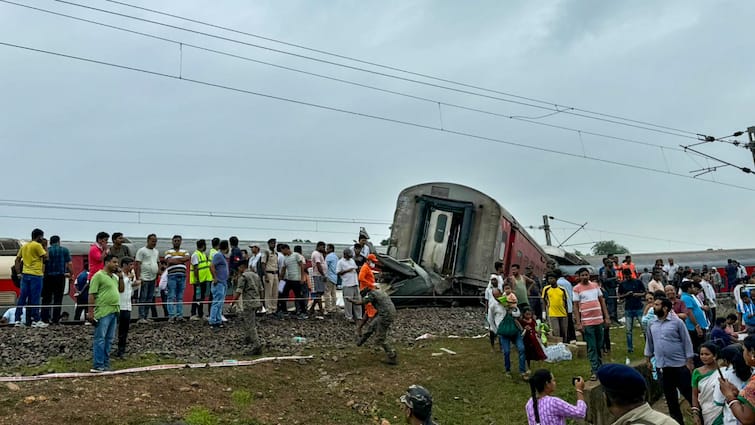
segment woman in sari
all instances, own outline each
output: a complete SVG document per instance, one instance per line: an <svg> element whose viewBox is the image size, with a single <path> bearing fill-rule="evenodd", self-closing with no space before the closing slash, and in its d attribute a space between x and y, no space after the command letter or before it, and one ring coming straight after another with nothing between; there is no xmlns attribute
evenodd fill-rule
<svg viewBox="0 0 755 425"><path fill-rule="evenodd" d="M716 404L714 400L715 393L719 386L717 371L717 356L719 348L716 344L708 342L701 345L700 350L700 361L704 364L692 372L692 406L693 418L696 425L712 425L722 412L722 407Z"/></svg>
<svg viewBox="0 0 755 425"><path fill-rule="evenodd" d="M720 350L718 356L722 363L722 372L723 378L733 384L740 390L744 387L747 382L752 375L752 370L744 360L742 347L738 344L732 344ZM723 412L720 421L714 423L714 425L738 425L739 422L725 403L725 398L719 387L714 396L715 403L723 408Z"/></svg>
<svg viewBox="0 0 755 425"><path fill-rule="evenodd" d="M724 394L726 405L731 411L738 421L743 425L755 425L755 374L749 378L744 388L740 390L735 384L725 379L719 378L721 392ZM744 359L748 366L755 367L755 335L750 335L744 341Z"/></svg>

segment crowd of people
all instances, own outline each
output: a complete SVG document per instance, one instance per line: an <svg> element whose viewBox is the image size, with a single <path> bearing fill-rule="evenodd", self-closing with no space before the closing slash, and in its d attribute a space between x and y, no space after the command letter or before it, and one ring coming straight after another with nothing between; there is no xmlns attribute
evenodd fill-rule
<svg viewBox="0 0 755 425"><path fill-rule="evenodd" d="M615 364L603 365L603 355L611 350L609 328L622 326L626 329L627 365L635 346L634 336L635 326L641 327L645 341L644 354L655 378L661 381L670 416L678 424L684 423L679 401L679 394L691 404L695 424L724 424L755 423L755 380L750 391L747 386L751 376L749 363L755 364L755 306L746 285L755 285L755 279L743 273L744 268L732 259L723 279L715 268L697 270L676 265L671 258L666 265L659 259L653 270L638 274L629 255L620 264L615 256L607 256L596 276L587 268L579 269L573 284L554 267L545 274L545 286L528 270L521 276L519 264L512 264L509 276L504 276L502 263L494 264L499 273L491 275L485 295L491 348L498 339L503 356L506 376L511 377L510 346L516 345L519 357L519 373L532 387L535 408L529 403L527 409L531 424L564 423L564 418L584 416L585 408L580 400L576 407L552 400L550 385L556 385L550 372L542 370L530 375L527 360L539 360L538 338L528 339L528 320L521 319L536 314L536 308L542 306L542 317L549 325L552 336L564 341L576 341L578 332L586 344L592 374L588 380L599 381L608 392L607 383L601 376L608 366L615 368ZM716 292L722 289L732 290L738 313L717 318ZM635 388L644 398L644 380ZM623 303L623 323L618 319L619 307ZM643 398L628 402L641 403ZM647 410L648 418L655 417ZM611 391L622 392L621 387Z"/></svg>
<svg viewBox="0 0 755 425"><path fill-rule="evenodd" d="M626 327L627 356L635 350L634 329L641 326L645 340L644 355L657 380L661 380L671 419L684 424L679 402L679 394L691 404L696 424L755 424L755 381L750 370L755 364L755 304L744 288L749 279L734 259L722 277L715 268L696 270L658 260L652 270L638 273L629 255L621 262L609 255L595 276L586 267L577 271L574 284L555 267L546 271L544 286L529 266L521 273L519 264L512 264L505 276L503 264L497 262L484 295L491 348L497 343L503 353L505 373L510 378L512 344L518 355L518 373L532 388L532 398L526 408L530 423L561 424L567 417L584 417L586 406L582 397L584 381L576 380L577 405L569 405L552 397L556 381L547 369L530 373L530 362L546 360L541 339L542 321L548 325L551 336L564 341L584 340L592 373L588 380L601 381L615 416L633 419L644 418L652 423L671 423L644 404L645 380L630 367L603 363L603 354L611 350L609 327ZM387 337L397 312L388 295L376 289L374 272L379 260L364 234L338 258L333 244L318 242L309 259L304 257L301 246L290 247L271 238L265 247L250 245L251 254L239 247L239 238L211 239L209 249L205 240L198 240L192 253L183 248L181 235L172 236L172 248L162 253L156 251L157 235L149 234L145 245L132 253L120 233L100 232L91 246L84 269L76 275L70 253L55 235L47 242L41 229L34 229L28 242L19 250L14 267L21 293L16 309L4 319L18 326L45 327L65 319L66 313L61 310L65 280L75 276L77 307L73 317L94 325L93 372L109 371L111 344L117 341L116 356L122 357L126 352L133 307L137 309L137 324L148 326L157 315L155 298L159 295L165 318L172 323L185 321L183 299L188 281L192 299L189 320L204 320L218 333L226 325L222 307L229 302L236 309L250 355L261 353L263 345L256 331L258 314L275 319L303 319L337 313L336 288L343 291L343 318L355 325L359 346L375 334L389 364L397 364L397 356ZM735 294L738 314L717 318L716 291L730 288ZM619 305L623 305L623 325L619 319Z"/></svg>
<svg viewBox="0 0 755 425"><path fill-rule="evenodd" d="M94 325L93 372L109 371L111 345L117 335L116 357L124 357L134 304L138 306L138 325L149 325L157 314L155 298L159 292L165 317L171 323L184 322L184 294L188 280L192 296L190 321L206 320L213 330L219 332L225 327L224 305L229 303L238 314L249 354L261 354L263 344L259 339L256 328L257 314L277 319L294 318L306 321L310 314L323 315L336 313L336 288L343 289L344 319L356 325L359 346L373 335L386 354L386 363L397 365L397 355L387 338L396 313L390 297L376 289L374 270L379 261L365 235L360 233L359 242L344 250L341 259L336 255L334 245L319 241L309 260L303 256L301 246L291 246L269 239L266 250L251 244L251 256L240 248L238 238L231 236L228 240L212 239L209 251L205 239L196 240L196 249L191 253L182 248L183 239L179 234L172 237L172 248L163 253L157 252L157 235L149 234L145 245L132 254L121 233L99 232L89 251L84 269L75 276L70 253L55 235L47 242L41 229L33 229L30 241L19 250L14 267L20 292L17 306L8 318L15 326L41 328L60 322L65 279L76 276L76 307L74 317ZM210 306L205 317L204 305ZM288 313L292 303L295 312Z"/></svg>

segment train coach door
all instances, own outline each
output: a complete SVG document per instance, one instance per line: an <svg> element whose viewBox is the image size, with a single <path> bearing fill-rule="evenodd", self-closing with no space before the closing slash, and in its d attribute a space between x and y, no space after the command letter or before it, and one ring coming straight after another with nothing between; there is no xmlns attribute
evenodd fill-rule
<svg viewBox="0 0 755 425"><path fill-rule="evenodd" d="M438 273L442 273L446 260L446 255L450 238L451 224L453 220L453 214L445 211L433 209L429 217L427 226L425 230L425 236L420 263L421 266Z"/></svg>

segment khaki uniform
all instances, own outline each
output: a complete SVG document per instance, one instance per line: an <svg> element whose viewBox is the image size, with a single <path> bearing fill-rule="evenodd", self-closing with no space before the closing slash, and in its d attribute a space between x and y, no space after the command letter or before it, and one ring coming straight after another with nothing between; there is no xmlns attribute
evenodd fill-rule
<svg viewBox="0 0 755 425"><path fill-rule="evenodd" d="M612 425L677 425L677 422L669 416L653 410L648 403L645 404L634 409L626 413L613 423Z"/></svg>
<svg viewBox="0 0 755 425"><path fill-rule="evenodd" d="M363 345L374 333L376 337L376 343L382 347L387 356L387 363L392 364L397 364L397 355L395 350L388 341L388 334L396 315L396 309L390 298L386 293L379 290L374 290L369 292L362 300L366 303L370 303L377 311L376 316L369 322L367 330L363 333L357 345Z"/></svg>
<svg viewBox="0 0 755 425"><path fill-rule="evenodd" d="M264 297L267 314L271 314L276 313L278 296L279 269L282 265L278 265L278 257L276 251L266 251L263 257L265 263L264 272L265 270L264 289Z"/></svg>
<svg viewBox="0 0 755 425"><path fill-rule="evenodd" d="M256 312L262 305L263 284L256 272L247 270L237 278L236 293L241 295L239 306L244 330L244 343L250 346L252 352L259 352L262 346L258 336L256 324Z"/></svg>

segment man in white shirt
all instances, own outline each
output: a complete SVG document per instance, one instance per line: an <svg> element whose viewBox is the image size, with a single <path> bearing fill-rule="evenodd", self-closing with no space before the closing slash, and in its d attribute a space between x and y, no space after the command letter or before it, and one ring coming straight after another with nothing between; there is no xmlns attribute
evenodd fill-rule
<svg viewBox="0 0 755 425"><path fill-rule="evenodd" d="M710 309L707 313L711 328L714 326L716 318L716 309L717 305L716 298L716 294L714 289L710 282L705 279L700 280L700 285L702 286L705 297L707 304Z"/></svg>
<svg viewBox="0 0 755 425"><path fill-rule="evenodd" d="M667 281L672 282L673 282L676 274L679 268L679 266L675 264L673 258L668 258L668 264L663 266L662 270L666 274L667 278Z"/></svg>
<svg viewBox="0 0 755 425"><path fill-rule="evenodd" d="M574 295L573 286L567 279L563 277L560 270L556 268L556 273L558 277L557 282L558 286L562 287L566 291L567 297L567 341L572 341L576 340L576 331L574 326L573 311L573 299Z"/></svg>
<svg viewBox="0 0 755 425"><path fill-rule="evenodd" d="M120 312L118 322L118 348L115 356L120 359L123 359L126 348L126 342L130 324L132 309L132 304L131 300L133 288L141 286L138 282L131 278L134 260L129 257L124 257L120 262L123 275L124 291L119 294L119 302Z"/></svg>
<svg viewBox="0 0 755 425"><path fill-rule="evenodd" d="M360 306L353 303L352 300L361 301L359 290L357 275L357 266L353 258L352 250L348 248L343 251L343 257L338 262L336 268L336 272L341 278L344 303L344 312L346 319L353 323L362 320L362 310Z"/></svg>
<svg viewBox="0 0 755 425"><path fill-rule="evenodd" d="M156 248L157 238L156 234L149 234L147 238L146 246L139 249L136 254L134 268L136 281L140 283L139 294L139 311L139 319L138 323L142 324L149 323L148 317L148 313L150 309L150 304L154 303L155 298L154 293L156 282L159 276L159 253Z"/></svg>
<svg viewBox="0 0 755 425"><path fill-rule="evenodd" d="M262 256L262 253L258 245L254 244L249 246L251 250L251 254L249 258L248 267L251 271L257 272L257 266Z"/></svg>
<svg viewBox="0 0 755 425"><path fill-rule="evenodd" d="M15 317L17 307L14 307L7 310L0 319L0 324L16 324ZM22 306L22 313L20 323L26 323L26 308Z"/></svg>

